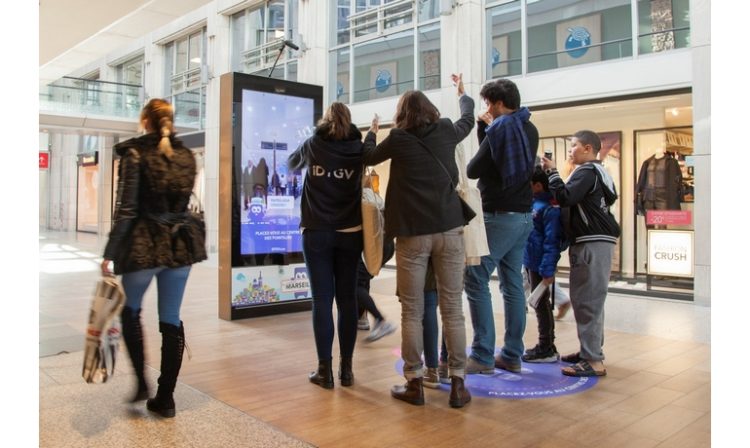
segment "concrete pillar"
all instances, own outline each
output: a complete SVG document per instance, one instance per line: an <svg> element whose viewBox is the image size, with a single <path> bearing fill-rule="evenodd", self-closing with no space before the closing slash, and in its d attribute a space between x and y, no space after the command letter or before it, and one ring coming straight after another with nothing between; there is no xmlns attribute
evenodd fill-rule
<svg viewBox="0 0 750 448"><path fill-rule="evenodd" d="M694 216L695 244L694 250L695 256L694 295L695 304L711 305L711 79L710 0L690 0L692 69L694 153L696 178L695 193L695 212Z"/></svg>

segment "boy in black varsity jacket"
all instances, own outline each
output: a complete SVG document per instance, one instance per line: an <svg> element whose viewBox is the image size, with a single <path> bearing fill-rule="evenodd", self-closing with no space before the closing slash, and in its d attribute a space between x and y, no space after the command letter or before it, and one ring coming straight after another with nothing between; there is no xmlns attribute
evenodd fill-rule
<svg viewBox="0 0 750 448"><path fill-rule="evenodd" d="M561 207L569 207L569 221L566 232L571 244L569 251L570 263L570 295L579 337L580 351L560 358L574 364L561 370L563 374L569 376L602 376L607 374L603 364L604 356L602 349L603 339L604 302L606 298L615 243L620 234L620 228L609 209L617 198L613 181L596 157L601 147L601 142L597 134L587 129L574 133L568 155L569 159L578 166L571 174L567 183L563 182L552 160L542 158L542 165L548 176L550 190Z"/></svg>

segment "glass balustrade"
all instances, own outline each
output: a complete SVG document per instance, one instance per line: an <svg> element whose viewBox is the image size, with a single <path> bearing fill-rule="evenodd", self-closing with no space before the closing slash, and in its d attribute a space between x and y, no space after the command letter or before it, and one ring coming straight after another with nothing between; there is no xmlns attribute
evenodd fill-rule
<svg viewBox="0 0 750 448"><path fill-rule="evenodd" d="M137 118L144 103L144 91L142 86L104 81L65 77L46 86L40 93L39 98L40 102L39 107L40 112L76 115L96 115L129 118Z"/></svg>

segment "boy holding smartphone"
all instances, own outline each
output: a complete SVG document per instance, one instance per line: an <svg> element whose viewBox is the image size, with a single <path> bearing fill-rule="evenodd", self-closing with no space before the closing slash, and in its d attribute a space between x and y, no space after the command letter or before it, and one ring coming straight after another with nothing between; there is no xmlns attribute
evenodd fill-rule
<svg viewBox="0 0 750 448"><path fill-rule="evenodd" d="M620 228L609 208L617 198L614 182L596 157L602 145L599 136L591 130L581 130L574 134L568 154L569 159L577 166L565 184L562 180L553 161L545 157L541 163L548 177L550 190L561 207L570 207L570 232L567 236L570 241L570 295L577 326L580 348L579 352L564 356L560 359L575 364L561 369L564 375L578 377L607 375L604 367L603 338L604 303L606 298L615 243L620 234Z"/></svg>

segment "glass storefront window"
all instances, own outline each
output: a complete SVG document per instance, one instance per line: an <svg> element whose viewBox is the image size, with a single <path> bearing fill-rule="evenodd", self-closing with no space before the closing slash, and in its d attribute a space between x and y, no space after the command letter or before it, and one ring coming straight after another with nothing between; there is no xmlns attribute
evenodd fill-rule
<svg viewBox="0 0 750 448"><path fill-rule="evenodd" d="M418 89L423 90L440 89L440 28L438 23L433 25L425 26L419 28L418 53L419 51L418 72L419 80Z"/></svg>
<svg viewBox="0 0 750 448"><path fill-rule="evenodd" d="M352 103L387 97L397 96L410 89L428 90L440 88L440 0L329 0L337 25L332 35L333 45L330 51L330 60L329 95L331 99Z"/></svg>
<svg viewBox="0 0 750 448"><path fill-rule="evenodd" d="M335 68L330 72L335 74L335 89L332 88L333 100L345 103L349 103L350 99L350 47L346 47L332 52L332 56L331 58Z"/></svg>
<svg viewBox="0 0 750 448"><path fill-rule="evenodd" d="M168 99L173 105L175 112L175 124L195 129L203 129L205 122L205 89L201 75L203 62L205 58L206 38L205 28L199 31L173 41L165 47L166 59L168 66L167 73L171 74L167 79L170 95Z"/></svg>
<svg viewBox="0 0 750 448"><path fill-rule="evenodd" d="M175 54L174 65L172 69L172 74L178 74L187 71L187 63L188 45L187 39L179 39L175 44Z"/></svg>
<svg viewBox="0 0 750 448"><path fill-rule="evenodd" d="M117 105L130 112L139 112L144 102L142 84L143 86L143 72L144 56L139 56L122 64L117 67L117 79L122 85L117 87L121 98L121 103Z"/></svg>
<svg viewBox="0 0 750 448"><path fill-rule="evenodd" d="M247 14L247 31L246 29L247 38L244 42L245 44L241 49L246 49L256 47L264 43L264 25L263 27L265 13L265 9L261 8L252 11L248 11Z"/></svg>
<svg viewBox="0 0 750 448"><path fill-rule="evenodd" d="M636 275L650 274L649 283L654 281L663 285L676 282L675 277L692 277L686 269L683 274L678 270L672 275L654 275L654 266L649 266L649 258L655 255L654 262L660 262L668 257L659 257L658 240L652 237L670 237L670 232L677 231L687 232L690 237L694 229L694 187L693 132L692 127L677 127L664 129L635 131L636 152L634 172L638 175L634 190L636 214ZM679 263L672 264L679 269Z"/></svg>
<svg viewBox="0 0 750 448"><path fill-rule="evenodd" d="M350 33L348 17L351 13L351 0L334 0L335 4L335 24L336 22L335 34L333 40L338 44L349 43Z"/></svg>
<svg viewBox="0 0 750 448"><path fill-rule="evenodd" d="M356 12L360 12L377 7L381 4L381 0L356 0Z"/></svg>
<svg viewBox="0 0 750 448"><path fill-rule="evenodd" d="M639 0L638 5L638 48L639 54L645 54L659 52L679 48L689 47L690 33L689 0Z"/></svg>
<svg viewBox="0 0 750 448"><path fill-rule="evenodd" d="M354 58L356 62L354 70L354 102L397 96L409 90L414 88L414 36L412 31L405 31L354 47Z"/></svg>
<svg viewBox="0 0 750 448"><path fill-rule="evenodd" d="M175 112L175 125L196 129L200 129L203 121L201 105L201 89L188 91L175 95L172 102Z"/></svg>
<svg viewBox="0 0 750 448"><path fill-rule="evenodd" d="M561 0L556 2L544 1L530 2L527 6L527 33L528 73L632 56L631 4L630 0L613 0L605 3L594 0Z"/></svg>
<svg viewBox="0 0 750 448"><path fill-rule="evenodd" d="M384 9L383 13L384 19L384 28L386 29L408 24L412 22L413 2L405 2L398 0L385 0L383 4L394 3L398 1L398 5L394 5L392 8Z"/></svg>
<svg viewBox="0 0 750 448"><path fill-rule="evenodd" d="M422 22L438 18L439 14L440 0L418 0L417 8L418 8L417 14L419 22Z"/></svg>
<svg viewBox="0 0 750 448"><path fill-rule="evenodd" d="M90 166L78 166L78 173L77 215L77 231L90 232L96 233L98 230L98 180L99 172L97 164Z"/></svg>
<svg viewBox="0 0 750 448"><path fill-rule="evenodd" d="M487 80L522 74L522 64L521 7L520 0L512 2L488 9L486 14L488 37L486 60L486 66Z"/></svg>
<svg viewBox="0 0 750 448"><path fill-rule="evenodd" d="M266 42L269 42L275 39L285 37L284 10L284 0L271 0L268 4L268 14L267 35Z"/></svg>
<svg viewBox="0 0 750 448"><path fill-rule="evenodd" d="M242 49L246 47L246 22L247 20L245 11L235 14L231 17L230 38L231 65L232 71L240 71L242 70L240 57L234 57L239 55Z"/></svg>
<svg viewBox="0 0 750 448"><path fill-rule="evenodd" d="M199 69L201 65L202 61L202 53L201 49L203 48L202 41L203 33L199 33L190 36L189 41L188 66L188 70Z"/></svg>
<svg viewBox="0 0 750 448"><path fill-rule="evenodd" d="M298 0L269 0L254 8L241 11L232 15L230 21L230 31L232 38L232 43L230 59L233 70L240 72L268 76L271 69L276 62L272 77L276 79L290 79L291 74L296 75L296 68L287 67L288 64L295 63L297 53L282 45L282 40L291 40L296 42L298 34ZM280 50L282 56L278 59Z"/></svg>

